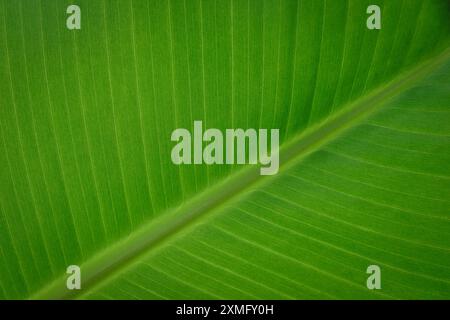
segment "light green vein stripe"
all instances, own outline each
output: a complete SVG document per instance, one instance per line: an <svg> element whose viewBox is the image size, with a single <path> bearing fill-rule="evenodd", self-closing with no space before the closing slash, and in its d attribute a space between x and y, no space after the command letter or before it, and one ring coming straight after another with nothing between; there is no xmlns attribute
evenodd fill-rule
<svg viewBox="0 0 450 320"><path fill-rule="evenodd" d="M79 291L67 291L65 284L67 278L63 275L54 281L45 288L31 296L31 299L56 299L75 298L86 294L115 277L115 276L131 267L135 261L145 254L151 253L169 239L174 237L182 231L184 232L193 227L193 222L198 222L199 218L206 218L212 216L206 214L215 211L232 200L236 200L247 194L249 190L257 185L266 184L277 176L261 177L258 166L250 166L241 171L197 196L182 206L168 212L158 219L144 226L106 250L95 255L82 266L83 289ZM284 171L296 164L313 151L317 149L380 108L387 100L403 92L434 71L450 59L450 48L431 60L425 62L410 72L403 74L388 84L349 105L336 115L313 127L295 138L280 149L280 169Z"/></svg>

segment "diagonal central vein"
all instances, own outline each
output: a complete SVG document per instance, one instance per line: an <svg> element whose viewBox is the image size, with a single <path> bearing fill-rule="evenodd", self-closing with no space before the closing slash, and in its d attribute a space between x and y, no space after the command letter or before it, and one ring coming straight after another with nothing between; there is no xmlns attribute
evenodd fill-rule
<svg viewBox="0 0 450 320"><path fill-rule="evenodd" d="M93 256L81 266L82 284L82 290L67 290L66 285L66 277L62 276L30 297L32 299L66 299L82 297L133 266L133 263L143 256L151 254L168 241L180 233L194 227L200 218L206 219L211 217L213 212L217 212L222 206L238 199L249 193L256 185L261 186L277 176L260 176L259 166L249 166L211 188L201 193L185 204L166 213L159 218L135 231L126 238L119 241L105 250ZM381 108L386 101L402 93L450 59L450 48L431 60L425 62L413 70L398 77L394 80L350 104L341 111L321 123L308 129L284 145L280 150L280 172L285 171L290 167L302 160L309 154L340 135L344 131L354 126L374 112Z"/></svg>

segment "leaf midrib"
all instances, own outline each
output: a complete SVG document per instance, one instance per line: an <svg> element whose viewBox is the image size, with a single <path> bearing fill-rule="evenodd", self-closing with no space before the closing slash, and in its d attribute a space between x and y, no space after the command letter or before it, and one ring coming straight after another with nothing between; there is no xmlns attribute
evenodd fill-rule
<svg viewBox="0 0 450 320"><path fill-rule="evenodd" d="M169 239L176 237L182 231L186 231L202 218L206 219L212 216L212 212L217 212L223 205L246 195L257 185L266 184L277 176L260 176L259 166L249 166L197 195L193 199L179 207L169 211L135 231L126 238L118 241L103 251L96 254L81 266L82 274L82 290L75 290L71 291L66 288L66 275L61 276L29 298L34 299L60 299L75 298L83 296L109 281L132 266L142 256L154 252ZM435 57L422 63L411 71L403 73L390 82L353 102L331 117L307 130L283 145L280 150L280 173L286 170L326 143L332 140L380 108L385 101L403 92L417 82L435 70L450 58L450 47Z"/></svg>

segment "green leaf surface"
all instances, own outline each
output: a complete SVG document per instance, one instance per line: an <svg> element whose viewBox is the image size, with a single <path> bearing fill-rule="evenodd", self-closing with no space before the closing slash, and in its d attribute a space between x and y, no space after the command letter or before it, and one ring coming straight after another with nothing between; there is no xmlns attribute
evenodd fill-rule
<svg viewBox="0 0 450 320"><path fill-rule="evenodd" d="M0 298L177 299L356 299L449 299L450 293L450 7L445 0L351 1L169 0L161 1L77 0L82 12L82 30L66 30L68 1L0 0L0 162L1 166L0 229ZM229 165L174 165L171 161L171 132L178 127L192 129L194 120L202 120L206 128L280 128L280 173L262 177L257 166ZM82 290L66 290L66 267L73 264L82 266ZM368 30L366 8L373 3L382 8L382 30ZM366 286L368 265L379 265L382 271L382 290L369 290Z"/></svg>

